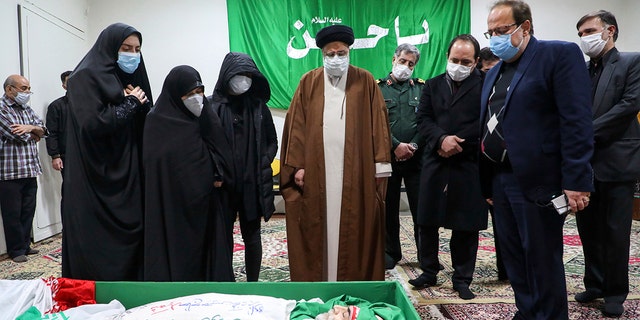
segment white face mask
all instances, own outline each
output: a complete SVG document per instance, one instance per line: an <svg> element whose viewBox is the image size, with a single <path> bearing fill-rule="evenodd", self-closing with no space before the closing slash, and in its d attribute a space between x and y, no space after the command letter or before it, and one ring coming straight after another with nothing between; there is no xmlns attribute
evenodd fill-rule
<svg viewBox="0 0 640 320"><path fill-rule="evenodd" d="M457 81L462 81L467 78L470 74L472 70L472 67L462 66L464 65L456 64L448 61L446 71L447 69L447 73L451 78L452 80Z"/></svg>
<svg viewBox="0 0 640 320"><path fill-rule="evenodd" d="M591 58L595 58L601 53L605 46L607 42L607 40L602 39L602 33L593 34L581 37L580 47L585 54Z"/></svg>
<svg viewBox="0 0 640 320"><path fill-rule="evenodd" d="M230 79L228 84L229 88L229 94L234 95L240 95L248 91L250 88L252 84L252 79L249 77L242 75L235 75Z"/></svg>
<svg viewBox="0 0 640 320"><path fill-rule="evenodd" d="M204 97L200 94L196 93L194 94L189 96L185 99L183 101L184 104L187 109L197 117L199 117L201 114L203 107L203 101Z"/></svg>
<svg viewBox="0 0 640 320"><path fill-rule="evenodd" d="M30 101L31 93L23 92L17 92L17 94L15 98L14 97L15 102L22 106L24 106L28 103L29 99Z"/></svg>
<svg viewBox="0 0 640 320"><path fill-rule="evenodd" d="M324 56L323 61L324 66L325 70L330 76L335 77L339 77L343 75L346 71L349 65L349 55L341 56L337 55L337 54L332 57Z"/></svg>
<svg viewBox="0 0 640 320"><path fill-rule="evenodd" d="M408 66L401 64L395 63L392 70L392 75L394 76L396 80L401 81L405 81L411 78L413 70L411 70Z"/></svg>

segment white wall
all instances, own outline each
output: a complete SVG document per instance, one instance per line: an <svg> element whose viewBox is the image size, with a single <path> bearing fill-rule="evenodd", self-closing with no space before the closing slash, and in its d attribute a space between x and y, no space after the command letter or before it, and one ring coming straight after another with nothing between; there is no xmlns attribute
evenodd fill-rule
<svg viewBox="0 0 640 320"><path fill-rule="evenodd" d="M17 4L20 1L8 1L2 0L0 3L0 24L2 32L3 43L2 50L0 50L0 72L0 82L3 82L6 76L20 72L19 43ZM4 93L3 88L0 92Z"/></svg>

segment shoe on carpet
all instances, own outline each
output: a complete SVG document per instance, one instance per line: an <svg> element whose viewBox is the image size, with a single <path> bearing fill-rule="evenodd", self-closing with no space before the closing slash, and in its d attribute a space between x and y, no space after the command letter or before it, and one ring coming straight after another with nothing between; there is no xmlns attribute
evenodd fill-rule
<svg viewBox="0 0 640 320"><path fill-rule="evenodd" d="M610 317L619 317L623 314L624 310L622 303L614 302L605 302L604 304L603 311L602 311L605 316Z"/></svg>
<svg viewBox="0 0 640 320"><path fill-rule="evenodd" d="M26 254L29 255L34 255L39 253L39 250L37 249L30 248L27 252Z"/></svg>
<svg viewBox="0 0 640 320"><path fill-rule="evenodd" d="M440 263L439 264L439 270L444 270L444 266Z"/></svg>
<svg viewBox="0 0 640 320"><path fill-rule="evenodd" d="M575 296L575 300L580 303L587 303L597 299L604 297L600 294L593 290L586 290L586 291L578 293Z"/></svg>
<svg viewBox="0 0 640 320"><path fill-rule="evenodd" d="M21 256L17 256L11 259L13 260L13 261L17 263L22 263L27 262L28 259L27 258L25 255L19 255Z"/></svg>
<svg viewBox="0 0 640 320"><path fill-rule="evenodd" d="M437 281L438 280L434 277L430 277L423 273L417 278L408 280L408 283L412 285L413 287L417 289L421 289L427 287L435 286Z"/></svg>
<svg viewBox="0 0 640 320"><path fill-rule="evenodd" d="M460 288L455 288L453 289L457 291L460 298L466 300L470 300L476 297L474 293L468 288L470 287L458 287Z"/></svg>
<svg viewBox="0 0 640 320"><path fill-rule="evenodd" d="M396 260L388 255L385 255L385 269L387 270L394 269L396 265L399 261L399 260L400 259Z"/></svg>

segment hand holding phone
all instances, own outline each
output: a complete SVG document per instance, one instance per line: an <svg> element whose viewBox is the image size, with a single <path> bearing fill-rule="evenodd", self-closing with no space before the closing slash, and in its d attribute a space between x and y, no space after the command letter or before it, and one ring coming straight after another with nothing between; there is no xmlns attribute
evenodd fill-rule
<svg viewBox="0 0 640 320"><path fill-rule="evenodd" d="M551 199L551 203L560 216L561 215L568 213L570 211L570 207L566 196L563 192L560 196L554 197Z"/></svg>

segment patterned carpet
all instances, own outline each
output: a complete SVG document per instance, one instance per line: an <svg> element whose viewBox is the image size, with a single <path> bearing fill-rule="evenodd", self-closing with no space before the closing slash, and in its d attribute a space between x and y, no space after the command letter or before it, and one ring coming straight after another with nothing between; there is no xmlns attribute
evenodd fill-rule
<svg viewBox="0 0 640 320"><path fill-rule="evenodd" d="M446 319L509 319L516 313L512 288L506 283L497 281L497 270L495 264L495 251L491 226L480 233L478 257L471 290L478 296L471 301L459 299L452 287L451 279L452 271L448 242L451 235L449 230L440 229L440 259L445 269L439 273L437 286L418 290L408 289L408 295L419 305L437 305L442 317ZM584 290L582 279L584 268L584 261L581 244L574 216L569 216L565 222L564 235L564 257L569 303L570 319L604 319L600 310L604 301L600 299L588 304L577 303L573 298L575 294ZM640 221L634 221L632 227L629 266L630 293L624 305L626 311L620 319L640 319L640 269ZM402 221L401 228L403 259L396 268L399 272L403 282L418 276L421 272L417 267L416 249L413 240L411 219L407 217Z"/></svg>
<svg viewBox="0 0 640 320"><path fill-rule="evenodd" d="M401 283L422 319L510 319L516 311L513 298L513 293L508 283L498 282L495 264L495 249L492 236L491 228L481 232L477 264L471 289L477 294L477 298L469 301L459 299L452 287L450 279L453 270L451 266L448 242L451 232L441 229L440 259L445 268L438 276L438 286L414 291L406 281L415 277L420 273L417 267L416 250L412 232L413 228L410 217L404 215L401 219L401 239L404 257L395 269L387 271L386 278L391 281L396 280ZM569 307L570 319L600 319L602 300L587 304L580 304L573 301L573 295L582 290L583 256L574 218L570 216L565 223L565 253L564 257L570 303ZM27 263L20 264L12 262L6 255L0 256L0 279L34 279L52 276L60 277L61 250L60 245L61 235L38 242L34 247L40 250L40 255L30 256ZM285 220L283 215L276 215L267 223L263 223L263 260L260 281L272 282L289 280L286 240ZM640 222L634 220L631 238L632 239L630 263L630 295L624 306L626 310L621 319L640 319ZM234 265L236 280L240 282L247 281L243 265L244 248L237 223L234 230Z"/></svg>

